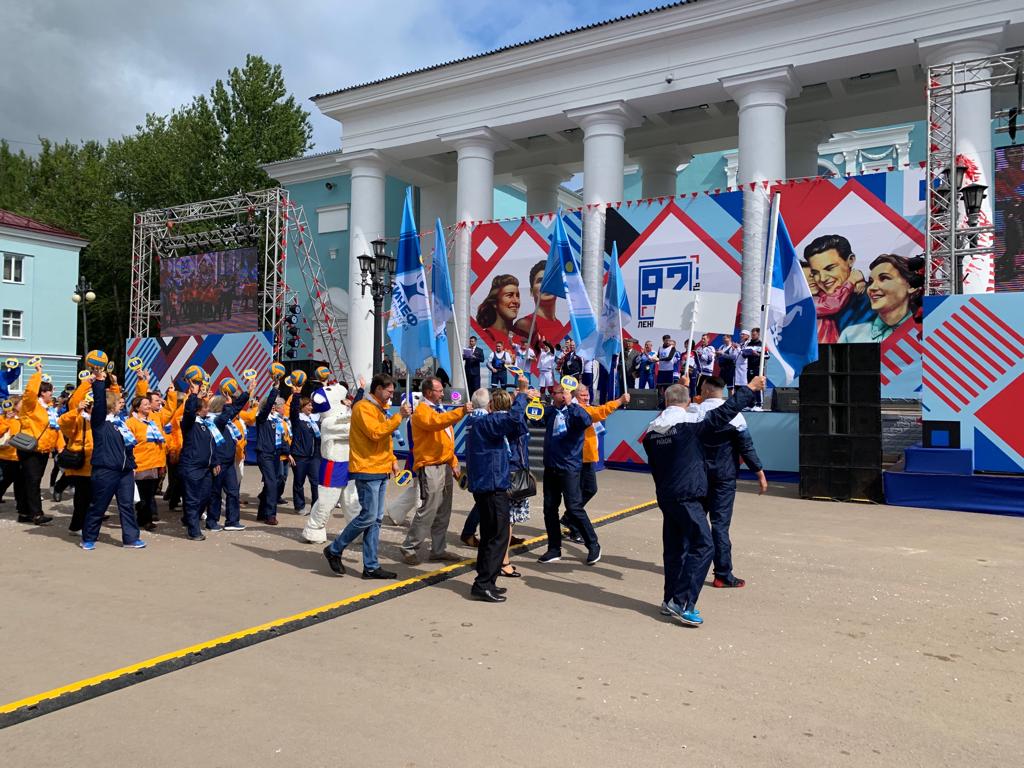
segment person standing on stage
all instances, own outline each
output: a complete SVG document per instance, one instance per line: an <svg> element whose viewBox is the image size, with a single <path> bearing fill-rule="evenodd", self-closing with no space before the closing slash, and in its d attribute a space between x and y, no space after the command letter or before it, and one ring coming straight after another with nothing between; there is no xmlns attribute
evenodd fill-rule
<svg viewBox="0 0 1024 768"><path fill-rule="evenodd" d="M763 467L754 446L743 414L737 414L723 429L702 435L708 482L708 489L703 506L709 518L714 549L714 588L736 588L745 586L745 580L735 577L732 569L731 542L729 533L736 492L736 480L741 459L758 477L760 494L766 493L768 486ZM725 383L716 376L703 382L701 393L701 404L690 407L694 412L705 415L725 403Z"/></svg>
<svg viewBox="0 0 1024 768"><path fill-rule="evenodd" d="M578 404L570 402L570 395L560 383L552 388L552 405L545 409L543 418L545 427L543 491L544 495L544 519L548 537L548 550L538 559L540 563L558 562L561 558L561 530L558 509L564 499L565 517L574 523L588 551L586 565L594 565L601 559L601 549L597 535L583 507L581 481L583 445L586 430L591 424L591 416Z"/></svg>
<svg viewBox="0 0 1024 768"><path fill-rule="evenodd" d="M523 371L523 375L529 380L532 362L537 358L536 353L527 344L525 338L514 344L514 350L515 356L514 361L514 365L518 368Z"/></svg>
<svg viewBox="0 0 1024 768"><path fill-rule="evenodd" d="M564 352L559 365L559 370L562 377L567 376L571 376L580 381L584 368L584 363L581 357L577 354L574 341L571 339L566 339L564 347Z"/></svg>
<svg viewBox="0 0 1024 768"><path fill-rule="evenodd" d="M710 334L703 334L695 351L695 363L698 376L697 381L697 391L699 392L703 381L714 376L714 370L716 354L715 348L710 344Z"/></svg>
<svg viewBox="0 0 1024 768"><path fill-rule="evenodd" d="M760 328L754 327L751 331L749 341L741 345L741 354L748 361L745 373L747 382L758 376L761 369L761 360L763 356L766 360L768 355L760 335ZM751 410L761 412L763 404L763 391L757 391L755 401Z"/></svg>
<svg viewBox="0 0 1024 768"><path fill-rule="evenodd" d="M141 539L133 506L135 489L134 476L135 465L134 454L135 439L123 416L124 399L115 387L107 387L107 371L96 372L92 385L93 403L90 425L93 435L93 451L91 459L91 481L92 499L84 521L81 546L86 551L94 550L99 534L103 517L112 499L117 498L123 547L140 549L146 546Z"/></svg>
<svg viewBox="0 0 1024 768"><path fill-rule="evenodd" d="M285 387L276 380L256 416L257 441L256 446L257 462L262 478L263 488L259 498L257 520L272 526L277 525L277 507L280 502L280 490L282 486L284 468L280 458L286 455L289 449L285 437L284 408Z"/></svg>
<svg viewBox="0 0 1024 768"><path fill-rule="evenodd" d="M733 388L735 380L737 361L740 355L739 350L739 345L729 336L724 336L722 346L716 351L716 355L718 364L720 377L724 382L727 388L727 393Z"/></svg>
<svg viewBox="0 0 1024 768"><path fill-rule="evenodd" d="M507 384L507 367L512 364L512 359L510 354L504 350L504 346L503 342L499 341L495 345L495 350L488 363L488 369L491 373L491 388L505 388Z"/></svg>
<svg viewBox="0 0 1024 768"><path fill-rule="evenodd" d="M600 461L598 435L604 433L605 429L603 422L616 410L630 401L630 395L625 393L617 399L611 400L600 406L591 405L590 390L582 385L576 392L576 401L591 418L592 424L586 429L584 439L580 480L582 505L584 508L597 492L596 464ZM568 538L575 543L583 543L583 539L577 526L567 516L563 516L560 522L568 528L569 532Z"/></svg>
<svg viewBox="0 0 1024 768"><path fill-rule="evenodd" d="M542 340L540 346L540 352L538 360L538 388L541 395L547 394L550 390L554 383L554 373L556 361L554 348L548 340Z"/></svg>
<svg viewBox="0 0 1024 768"><path fill-rule="evenodd" d="M687 410L690 401L688 384L685 378L665 391L666 408L649 426L643 442L656 489L658 504L664 517L663 542L665 580L661 613L689 626L699 626L704 623L696 604L713 557L713 546L710 528L702 504L707 494L707 478L702 440L706 434L725 428L730 420L753 401L753 392L764 387L764 377L756 377L748 387L740 387L730 399L704 416Z"/></svg>
<svg viewBox="0 0 1024 768"><path fill-rule="evenodd" d="M499 603L506 601L505 588L495 585L510 543L510 499L508 491L511 484L510 459L510 445L517 444L527 431L524 415L529 396L538 396L536 391L525 392L526 380L522 376L519 380L520 391L513 402L510 394L502 389L492 393L482 388L473 393L473 406L466 429L468 487L480 512L481 536L477 561L477 576L471 588L471 596L486 602Z"/></svg>
<svg viewBox="0 0 1024 768"><path fill-rule="evenodd" d="M397 577L397 573L381 568L378 559L379 532L384 513L385 492L388 479L399 470L393 450L392 433L400 427L403 418L411 415L411 407L407 399L392 417L387 414L395 389L394 380L389 376L380 373L371 380L370 395L359 400L353 404L349 441L349 478L355 481L360 504L360 512L323 551L330 568L336 575L344 575L345 571L342 561L344 548L363 535L363 579L392 579Z"/></svg>
<svg viewBox="0 0 1024 768"><path fill-rule="evenodd" d="M659 399L663 400L665 390L677 379L677 370L681 357L673 340L666 333L662 340L662 345L657 352L657 359L656 382L659 393Z"/></svg>
<svg viewBox="0 0 1024 768"><path fill-rule="evenodd" d="M446 537L452 509L453 480L460 477L459 461L455 455L454 426L473 408L469 400L461 407L445 412L441 405L444 393L440 380L435 377L427 377L422 381L421 390L423 398L411 416L413 464L413 470L417 475L421 504L416 510L402 547L405 564L416 565L421 562L417 551L426 538L429 530L431 543L429 560L433 562L458 562L462 557L446 551Z"/></svg>
<svg viewBox="0 0 1024 768"><path fill-rule="evenodd" d="M638 389L654 389L656 385L656 379L655 374L658 362L658 356L653 347L653 342L649 340L644 343L644 348L636 357L633 364L638 376Z"/></svg>
<svg viewBox="0 0 1024 768"><path fill-rule="evenodd" d="M468 342L469 347L463 348L463 356L467 387L470 394L479 389L481 384L480 373L480 367L484 362L485 359L483 349L477 346L477 336L470 336Z"/></svg>
<svg viewBox="0 0 1024 768"><path fill-rule="evenodd" d="M41 486L50 454L56 447L59 435L58 415L53 402L53 384L43 380L42 365L38 363L33 374L25 386L21 401L20 422L20 432L27 434L36 440L36 447L30 450L18 450L19 472L16 493L18 504L18 522L45 525L51 523L53 517L42 512Z"/></svg>

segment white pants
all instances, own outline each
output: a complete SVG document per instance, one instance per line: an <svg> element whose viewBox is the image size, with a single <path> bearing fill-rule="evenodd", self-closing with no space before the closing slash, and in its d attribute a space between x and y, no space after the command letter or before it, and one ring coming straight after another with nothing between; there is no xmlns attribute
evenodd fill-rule
<svg viewBox="0 0 1024 768"><path fill-rule="evenodd" d="M340 498L342 502L342 508L347 520L352 520L358 513L360 507L354 481L342 488L318 486L318 499L312 506L305 526L301 534L303 539L309 543L325 543L327 539L327 525L331 518L334 509Z"/></svg>

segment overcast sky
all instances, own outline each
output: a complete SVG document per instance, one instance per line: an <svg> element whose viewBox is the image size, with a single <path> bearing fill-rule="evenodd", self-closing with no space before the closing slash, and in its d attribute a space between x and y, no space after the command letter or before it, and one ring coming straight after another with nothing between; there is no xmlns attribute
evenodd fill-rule
<svg viewBox="0 0 1024 768"><path fill-rule="evenodd" d="M106 139L132 132L148 112L164 114L210 88L230 67L243 65L247 53L255 53L283 66L286 86L311 114L317 152L338 147L337 123L323 117L307 99L312 95L659 5L657 0L288 0L159 0L5 0L0 28L0 134L16 148L36 151L38 135L60 140Z"/></svg>

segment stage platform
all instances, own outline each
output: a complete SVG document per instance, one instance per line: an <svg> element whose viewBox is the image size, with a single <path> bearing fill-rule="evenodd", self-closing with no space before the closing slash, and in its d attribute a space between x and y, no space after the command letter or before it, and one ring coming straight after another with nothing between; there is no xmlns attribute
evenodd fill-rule
<svg viewBox="0 0 1024 768"><path fill-rule="evenodd" d="M1024 516L1024 475L968 474L953 474L946 472L908 472L902 462L893 468L882 473L886 503L892 505L922 508L953 510L1020 516Z"/></svg>

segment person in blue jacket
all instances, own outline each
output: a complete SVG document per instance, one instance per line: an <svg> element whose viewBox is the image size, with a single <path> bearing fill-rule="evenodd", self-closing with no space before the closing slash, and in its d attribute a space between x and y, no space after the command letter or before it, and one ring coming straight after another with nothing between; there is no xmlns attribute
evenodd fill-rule
<svg viewBox="0 0 1024 768"><path fill-rule="evenodd" d="M747 387L738 387L732 397L720 406L703 414L687 410L690 400L686 377L665 391L666 409L649 425L643 444L655 484L658 504L663 514L664 597L660 612L690 626L699 626L704 623L696 604L713 556L713 546L710 528L703 507L708 488L703 440L706 435L726 428L731 420L754 401L754 393L763 390L765 377L755 377Z"/></svg>
<svg viewBox="0 0 1024 768"><path fill-rule="evenodd" d="M584 509L581 488L582 456L585 432L592 422L591 416L578 404L570 402L571 395L558 382L551 388L552 404L544 410L545 437L544 442L543 506L545 526L548 537L548 549L537 561L544 564L561 560L561 525L558 510L564 499L565 517L574 524L573 530L579 531L588 552L585 564L594 565L601 559L601 550L596 533Z"/></svg>
<svg viewBox="0 0 1024 768"><path fill-rule="evenodd" d="M479 389L473 394L466 424L466 447L468 486L480 511L480 542L477 561L477 576L471 588L471 596L487 602L498 603L506 601L505 588L497 587L496 582L509 545L510 527L510 498L508 492L511 482L510 445L516 444L527 431L525 411L529 396L538 396L536 390L526 392L527 380L520 376L519 383L520 390L513 402L510 394L504 390Z"/></svg>
<svg viewBox="0 0 1024 768"><path fill-rule="evenodd" d="M103 517L112 499L116 496L121 529L123 547L141 549L147 545L141 540L134 507L135 482L134 473L136 466L134 455L135 436L125 422L125 398L117 391L107 389L107 372L96 372L92 385L94 402L90 422L93 438L93 451L91 459L92 500L84 519L81 548L87 551L95 550Z"/></svg>
<svg viewBox="0 0 1024 768"><path fill-rule="evenodd" d="M758 477L760 494L766 493L768 486L763 467L755 448L743 414L738 414L721 430L706 433L702 437L708 481L708 490L704 502L704 508L709 518L714 548L713 586L717 588L737 588L745 586L745 580L735 577L732 569L731 542L729 533L736 492L736 483L741 459ZM701 389L701 403L693 408L698 413L706 413L725 404L725 382L716 376L704 380Z"/></svg>
<svg viewBox="0 0 1024 768"><path fill-rule="evenodd" d="M246 529L240 520L240 485L235 461L237 444L243 436L242 431L235 423L238 414L243 410L254 393L255 383L253 379L248 391L235 398L225 395L218 395L210 399L208 421L212 420L211 435L215 428L224 439L214 444L213 458L215 469L211 484L210 500L207 508L206 529L210 531L241 531ZM222 527L220 520L222 497L224 498L225 520Z"/></svg>
<svg viewBox="0 0 1024 768"><path fill-rule="evenodd" d="M319 423L312 413L313 405L309 398L301 397L302 388L293 386L289 417L291 428L291 440L290 453L292 458L293 474L292 494L294 510L301 514L307 514L304 487L307 479L310 485L310 509L317 502L321 458L320 451L321 440Z"/></svg>
<svg viewBox="0 0 1024 768"><path fill-rule="evenodd" d="M280 457L288 454L289 449L284 437L284 400L285 388L275 382L257 414L256 421L257 438L256 443L257 463L263 480L263 489L260 494L257 520L265 522L269 525L277 525L277 507L279 503L284 469Z"/></svg>
<svg viewBox="0 0 1024 768"><path fill-rule="evenodd" d="M216 450L227 442L221 430L225 428L228 418L237 415L237 411L227 407L217 416L209 416L208 392L204 383L190 383L181 421L182 445L179 466L184 495L182 524L186 527L188 540L202 541L206 538L200 527L201 515L209 507L214 476L220 472L220 466L216 458ZM209 530L221 530L219 524Z"/></svg>

